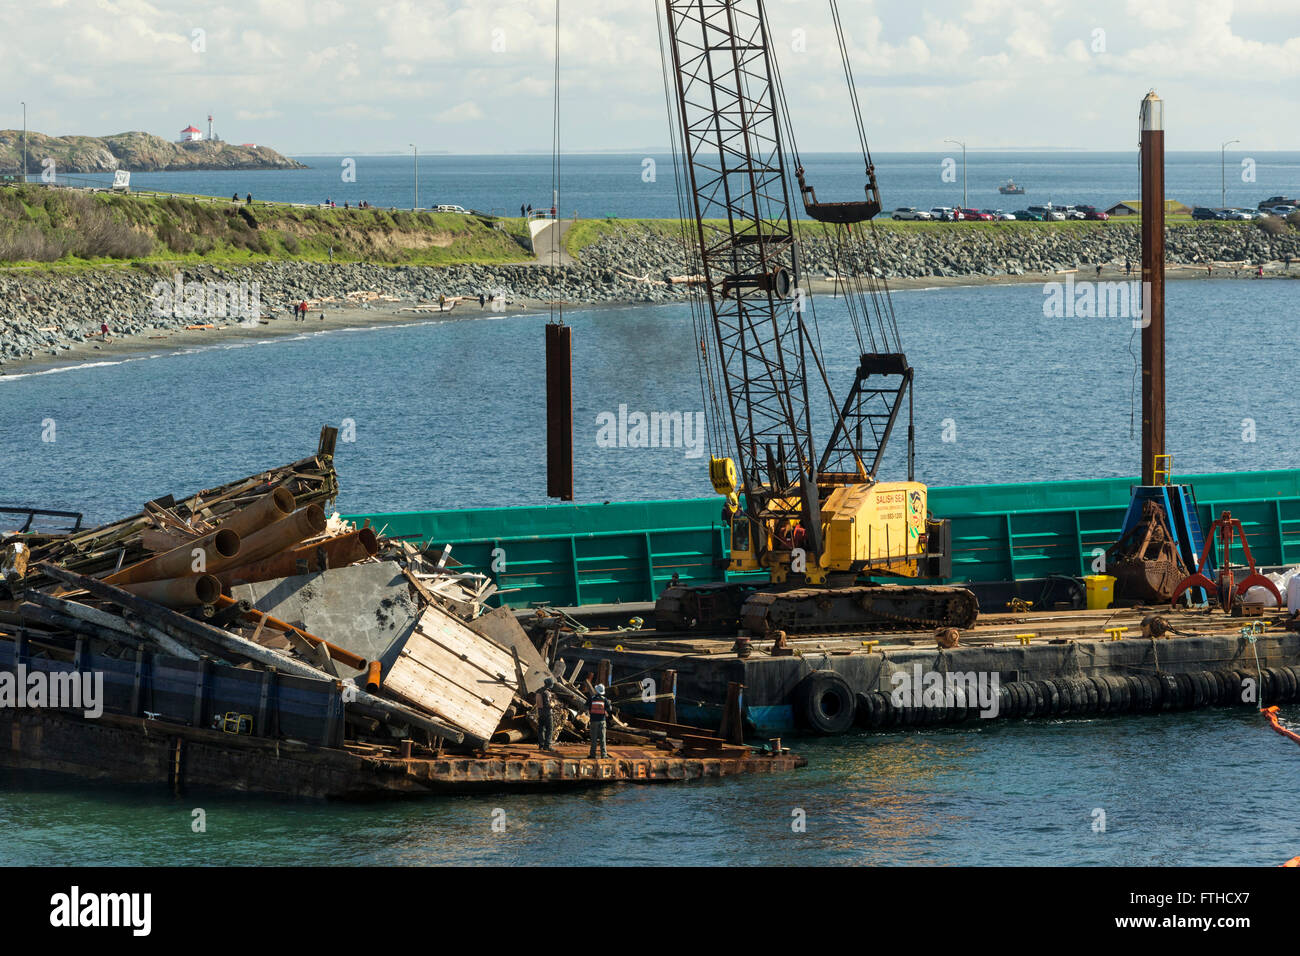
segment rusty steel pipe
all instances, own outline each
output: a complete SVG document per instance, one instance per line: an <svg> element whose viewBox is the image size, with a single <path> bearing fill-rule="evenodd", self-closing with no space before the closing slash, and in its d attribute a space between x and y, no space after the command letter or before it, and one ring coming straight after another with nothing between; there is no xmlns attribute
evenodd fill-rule
<svg viewBox="0 0 1300 956"><path fill-rule="evenodd" d="M125 584L123 590L169 608L182 609L214 604L221 595L221 585L217 578L210 574L193 574L182 577Z"/></svg>
<svg viewBox="0 0 1300 956"><path fill-rule="evenodd" d="M207 573L229 565L241 552L242 544L240 536L230 529L219 529L209 534L121 569L102 578L103 582L120 586L129 584L178 578L198 572ZM202 563L196 568L199 559L199 551L202 555Z"/></svg>
<svg viewBox="0 0 1300 956"><path fill-rule="evenodd" d="M324 644L328 649L333 660L355 670L365 670L368 664L367 660L320 637L256 609L252 609L239 615L246 621L253 623L264 622L266 627L285 633L292 632L314 646ZM223 608L232 606L238 603L233 597L223 594L216 599L216 605Z"/></svg>
<svg viewBox="0 0 1300 956"><path fill-rule="evenodd" d="M1156 484L1156 458L1166 453L1165 253L1165 174L1164 103L1152 90L1142 101L1140 116L1140 161L1142 204L1141 221L1141 255L1143 290L1143 309L1141 327L1142 381L1142 459L1141 466L1142 484L1148 486Z"/></svg>
<svg viewBox="0 0 1300 956"><path fill-rule="evenodd" d="M241 538L246 538L271 523L281 520L294 512L296 504L293 494L283 486L277 488L241 509L226 516L220 523L220 527L235 531Z"/></svg>
<svg viewBox="0 0 1300 956"><path fill-rule="evenodd" d="M245 564L262 560L299 544L305 539L323 533L326 528L326 519L322 508L317 504L312 504L288 516L274 522L253 533L243 540L238 563ZM218 571L234 566L235 562L226 562Z"/></svg>
<svg viewBox="0 0 1300 956"><path fill-rule="evenodd" d="M299 561L305 562L307 573L323 571L329 568L342 567L378 554L378 539L373 529L363 528L315 543L284 551L264 560L225 569L217 575L225 589L237 582L251 583L300 574Z"/></svg>
<svg viewBox="0 0 1300 956"><path fill-rule="evenodd" d="M380 689L382 681L382 666L381 662L377 660L369 661L365 685L365 689L371 693L376 693Z"/></svg>

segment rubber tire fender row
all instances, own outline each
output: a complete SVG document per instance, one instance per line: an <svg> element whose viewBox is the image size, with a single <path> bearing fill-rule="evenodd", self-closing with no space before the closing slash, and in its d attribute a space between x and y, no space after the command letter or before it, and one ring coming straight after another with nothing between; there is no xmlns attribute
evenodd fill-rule
<svg viewBox="0 0 1300 956"><path fill-rule="evenodd" d="M1278 672L1282 679L1284 685L1284 700L1289 702L1295 698L1296 694L1296 679L1292 668L1285 666L1278 668Z"/></svg>
<svg viewBox="0 0 1300 956"><path fill-rule="evenodd" d="M1105 714L1110 712L1111 708L1111 690L1110 685L1104 677L1094 677L1089 679L1093 686L1097 701L1097 705L1096 709L1098 714Z"/></svg>
<svg viewBox="0 0 1300 956"><path fill-rule="evenodd" d="M803 728L822 735L836 735L846 733L853 725L857 707L856 697L846 680L835 671L825 670L814 670L803 679L796 689L795 702L795 713Z"/></svg>

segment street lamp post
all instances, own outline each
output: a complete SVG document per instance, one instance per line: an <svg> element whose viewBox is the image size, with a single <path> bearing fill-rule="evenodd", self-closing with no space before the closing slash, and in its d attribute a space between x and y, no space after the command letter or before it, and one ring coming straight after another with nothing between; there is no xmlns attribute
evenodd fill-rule
<svg viewBox="0 0 1300 956"><path fill-rule="evenodd" d="M1221 144L1221 204L1220 208L1226 208L1226 174L1225 159L1226 147L1240 142L1240 140L1235 139Z"/></svg>
<svg viewBox="0 0 1300 956"><path fill-rule="evenodd" d="M418 148L413 144L407 144L411 146L414 152L413 164L414 178L414 200L413 211L418 210L419 206L418 199Z"/></svg>
<svg viewBox="0 0 1300 956"><path fill-rule="evenodd" d="M948 139L944 141L961 146L962 152L963 193L963 208L969 208L967 188L966 159L966 143L953 139Z"/></svg>
<svg viewBox="0 0 1300 956"><path fill-rule="evenodd" d="M23 143L22 176L22 183L27 183L27 111L25 101L22 101L23 117L23 135L22 139Z"/></svg>

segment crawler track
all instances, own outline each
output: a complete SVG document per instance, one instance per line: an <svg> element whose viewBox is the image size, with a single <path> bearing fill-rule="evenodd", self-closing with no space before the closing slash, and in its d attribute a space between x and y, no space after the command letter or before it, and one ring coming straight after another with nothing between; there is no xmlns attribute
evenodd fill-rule
<svg viewBox="0 0 1300 956"><path fill-rule="evenodd" d="M866 627L878 630L910 630L945 627L966 628L973 626L978 617L978 603L973 593L965 588L945 586L864 585L838 588L805 587L786 591L760 591L749 596L741 609L741 626L752 632L762 634L779 629L789 634L860 630Z"/></svg>

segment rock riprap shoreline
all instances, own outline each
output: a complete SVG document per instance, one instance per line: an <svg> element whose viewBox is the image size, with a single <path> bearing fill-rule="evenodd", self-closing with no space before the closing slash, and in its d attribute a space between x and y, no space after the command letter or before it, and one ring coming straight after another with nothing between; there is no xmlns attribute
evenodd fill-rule
<svg viewBox="0 0 1300 956"><path fill-rule="evenodd" d="M57 271L33 269L0 270L0 364L51 355L94 339L103 323L113 336L128 336L208 322L227 324L240 317L212 316L178 307L174 294L159 298L159 288L198 284L205 288L255 291L262 310L284 315L297 301L324 302L327 309L339 308L349 293L374 292L402 303L437 302L440 296L501 295L513 303L561 298L569 302L596 304L669 302L683 297L687 287L665 281L690 271L678 239L653 230L630 227L606 233L580 251L578 264L557 269L535 265L385 266L360 263L272 262L236 269L202 265L171 271L165 266ZM890 279L1026 277L1131 260L1136 268L1139 255L1137 228L1114 225L1093 229L991 229L957 226L946 229L878 230L879 249L857 248L846 262L836 263L836 252L824 237L812 237L804 242L805 269L813 280L867 267ZM1231 227L1174 226L1168 230L1167 247L1170 264L1267 263L1295 260L1291 270L1300 275L1300 231L1270 236L1254 226Z"/></svg>

